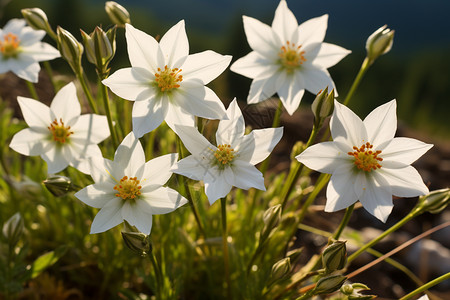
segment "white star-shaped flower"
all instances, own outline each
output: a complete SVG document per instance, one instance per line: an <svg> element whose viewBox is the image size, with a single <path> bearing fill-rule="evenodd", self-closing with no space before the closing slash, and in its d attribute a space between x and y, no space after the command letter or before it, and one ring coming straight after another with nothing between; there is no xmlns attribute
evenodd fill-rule
<svg viewBox="0 0 450 300"><path fill-rule="evenodd" d="M328 86L329 91L334 87L336 96L337 94L334 83L327 69L337 63L351 51L338 46L323 42L327 27L328 14L320 17L311 19L299 25L293 13L288 8L285 0L281 0L275 14L273 22L271 27L251 17L243 16L244 27L248 42L253 51L233 63L230 69L234 72L253 79L247 101L251 104L260 102L267 99L277 93L288 113L292 115L298 107L306 89L312 93L316 94Z"/></svg>
<svg viewBox="0 0 450 300"><path fill-rule="evenodd" d="M95 183L86 187L75 194L78 199L90 206L100 208L91 226L91 233L98 233L103 232L121 223L125 220L145 234L150 234L152 223L152 215L168 213L185 204L187 200L176 191L163 185L168 181L172 174L170 170L177 160L177 154L168 154L145 162L145 155L141 144L131 131L125 138L115 152L114 161L99 157L90 158L91 175Z"/></svg>
<svg viewBox="0 0 450 300"><path fill-rule="evenodd" d="M325 210L330 213L347 207L359 200L367 211L382 221L386 221L393 207L392 195L400 197L413 197L426 194L429 192L421 177L415 168L410 165L433 146L411 138L394 137L397 128L396 107L396 101L392 100L372 111L363 121L348 108L336 101L333 115L330 122L330 127L333 141L320 143L310 147L296 157L300 162L312 169L325 173L332 174L326 193L327 200Z"/></svg>
<svg viewBox="0 0 450 300"><path fill-rule="evenodd" d="M282 136L283 128L271 128L256 130L245 136L245 121L235 99L234 99L227 110L228 120L220 120L216 136L217 147L213 145L193 127L181 126L176 126L176 132L192 155L180 160L172 169L174 173L180 174L195 180L203 180L205 185L205 192L211 205L218 199L226 196L233 186L243 189L255 188L265 190L263 175L254 165L264 160L271 152Z"/></svg>
<svg viewBox="0 0 450 300"><path fill-rule="evenodd" d="M101 142L110 135L106 117L94 114L88 114L80 115L81 109L76 93L76 88L73 83L69 83L58 92L49 107L42 103L36 100L18 96L18 102L20 107L25 121L29 127L20 131L13 136L10 146L12 149L24 155L33 156L40 155L47 163L49 173L56 173L64 169L69 165L74 166L84 173L88 173L88 166L84 159L91 156L102 156L100 149L97 144Z"/></svg>
<svg viewBox="0 0 450 300"><path fill-rule="evenodd" d="M26 25L26 21L22 19L11 19L0 31L0 74L11 71L21 78L34 83L38 82L38 74L40 70L39 62L51 60L60 56L59 51L47 43L40 42L46 33L42 30L35 30Z"/></svg>
<svg viewBox="0 0 450 300"><path fill-rule="evenodd" d="M225 109L222 103L215 93L205 85L214 79L224 71L231 61L231 56L224 56L209 50L200 53L189 55L189 46L183 19L170 29L161 39L159 43L151 36L135 28L131 24L126 24L126 35L129 57L132 67L119 70L103 81L114 93L123 98L134 102L132 114L133 131L137 138L158 127L164 119L173 130L175 124L194 126L194 116L212 119L222 119L225 115Z"/></svg>

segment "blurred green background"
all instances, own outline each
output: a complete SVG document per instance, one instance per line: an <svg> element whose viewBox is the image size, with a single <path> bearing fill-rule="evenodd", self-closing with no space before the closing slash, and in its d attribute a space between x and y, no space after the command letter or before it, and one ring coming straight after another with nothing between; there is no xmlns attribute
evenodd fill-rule
<svg viewBox="0 0 450 300"><path fill-rule="evenodd" d="M393 49L388 55L383 56L371 67L352 101L352 107L362 118L375 107L392 99L397 98L399 119L415 129L439 137L450 138L450 124L448 120L450 85L450 24L447 20L450 2L438 0L420 1L416 0L378 1L292 0L287 3L300 23L308 19L329 13L329 24L325 41L352 50L352 54L329 70L341 96L345 96L365 56L365 40L375 30L385 24L396 31ZM191 53L211 49L224 54L232 54L234 60L247 54L250 50L243 31L241 15L249 15L270 25L279 0L230 0L224 1L202 0L171 0L159 1L129 0L117 1L129 10L134 26L154 36L160 35L181 19L185 19ZM53 27L59 25L71 32L80 40L79 28L91 33L95 26L101 24L106 28L110 22L104 10L104 1L70 0L39 0L18 0L10 1L0 0L0 26L4 25L10 18L21 17L20 9L28 7L40 7L46 12ZM216 92L226 103L234 97L245 101L251 80L226 70L226 85ZM125 46L124 33L121 29L118 33L118 52L111 65L113 71L129 64ZM61 59L51 63L61 72L71 71ZM311 103L313 96L307 93L302 102L304 106Z"/></svg>

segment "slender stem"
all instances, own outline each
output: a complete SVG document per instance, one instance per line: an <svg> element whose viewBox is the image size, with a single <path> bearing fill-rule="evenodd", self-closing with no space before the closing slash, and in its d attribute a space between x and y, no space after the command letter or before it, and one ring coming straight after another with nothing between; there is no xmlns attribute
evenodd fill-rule
<svg viewBox="0 0 450 300"><path fill-rule="evenodd" d="M89 105L94 113L98 115L98 111L93 98L90 90L88 86L83 72L81 71L77 73L76 72L76 76L79 81L88 100Z"/></svg>
<svg viewBox="0 0 450 300"><path fill-rule="evenodd" d="M343 103L343 104L348 106L350 100L354 94L361 81L361 80L367 71L369 67L371 64L369 63L369 59L366 57L363 62L361 67L349 91Z"/></svg>
<svg viewBox="0 0 450 300"><path fill-rule="evenodd" d="M410 213L401 220L391 227L385 231L376 238L371 241L363 246L354 253L348 257L348 264L367 249L370 248L388 235L393 232L397 230L405 224L416 216L421 213L421 211L417 209L413 209Z"/></svg>
<svg viewBox="0 0 450 300"><path fill-rule="evenodd" d="M342 220L338 228L333 236L334 240L338 240L342 232L348 223L354 209L355 204L353 204L347 208L343 219Z"/></svg>
<svg viewBox="0 0 450 300"><path fill-rule="evenodd" d="M112 119L110 105L109 100L107 87L104 84L100 83L102 90L102 96L105 110L109 129L111 134L114 149L118 147L117 136L117 135Z"/></svg>
<svg viewBox="0 0 450 300"><path fill-rule="evenodd" d="M33 83L28 81L29 80L25 80L26 84L32 98L38 100L39 100L39 98L34 85Z"/></svg>
<svg viewBox="0 0 450 300"><path fill-rule="evenodd" d="M226 208L226 197L222 197L224 198L221 198L221 208L222 226L222 230L223 252L224 263L225 273L225 277L226 287L227 299L232 299L231 290L230 268L229 265L229 259L228 240L227 242L228 236L227 229Z"/></svg>
<svg viewBox="0 0 450 300"><path fill-rule="evenodd" d="M398 300L405 300L409 299L418 294L442 282L443 281L450 279L450 272L447 273L427 283L415 290L401 298Z"/></svg>
<svg viewBox="0 0 450 300"><path fill-rule="evenodd" d="M319 177L315 185L314 189L308 197L301 209L299 216L298 223L301 223L309 207L313 202L316 198L318 194L324 187L330 178L331 176L330 174L322 173Z"/></svg>
<svg viewBox="0 0 450 300"><path fill-rule="evenodd" d="M54 79L53 72L50 64L49 61L44 61L43 64L46 71L48 75L52 85L55 93L57 92L57 85L55 80Z"/></svg>
<svg viewBox="0 0 450 300"><path fill-rule="evenodd" d="M162 273L156 258L152 250L151 253L148 255L152 264L155 273L156 281L156 289L155 293L156 299L160 299L162 286L163 280Z"/></svg>

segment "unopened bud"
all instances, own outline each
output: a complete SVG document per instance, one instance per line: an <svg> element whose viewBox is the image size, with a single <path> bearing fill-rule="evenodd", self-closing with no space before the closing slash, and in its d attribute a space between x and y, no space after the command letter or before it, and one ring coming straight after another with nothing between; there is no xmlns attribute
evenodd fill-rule
<svg viewBox="0 0 450 300"><path fill-rule="evenodd" d="M394 33L396 31L388 29L386 24L384 25L369 36L366 43L367 57L371 64L380 56L390 51L392 47L393 43Z"/></svg>
<svg viewBox="0 0 450 300"><path fill-rule="evenodd" d="M288 257L289 257L292 264L296 264L300 257L302 252L303 252L303 248L298 248L296 249L291 250L285 255Z"/></svg>
<svg viewBox="0 0 450 300"><path fill-rule="evenodd" d="M281 279L281 278L287 274L288 274L291 269L291 267L290 258L288 257L285 258L275 263L272 267L271 276L273 280Z"/></svg>
<svg viewBox="0 0 450 300"><path fill-rule="evenodd" d="M371 289L367 286L361 283L354 283L352 284L347 284L343 285L340 289L341 292L346 295L349 300L357 300L355 299L363 300L367 300L372 299L376 297L375 295L364 295L360 293L360 291L369 290Z"/></svg>
<svg viewBox="0 0 450 300"><path fill-rule="evenodd" d="M22 218L19 212L15 214L6 221L3 226L2 231L3 234L8 241L9 245L13 246L14 247L17 243L19 240L23 232L24 227L24 223Z"/></svg>
<svg viewBox="0 0 450 300"><path fill-rule="evenodd" d="M322 254L322 261L324 269L327 274L331 273L337 270L340 270L345 267L347 261L346 242L342 241L335 241L330 245L326 247Z"/></svg>
<svg viewBox="0 0 450 300"><path fill-rule="evenodd" d="M124 219L124 229L121 233L126 246L132 251L137 253L142 256L144 256L151 252L152 249L150 241L149 236L139 231L136 227L131 225Z"/></svg>
<svg viewBox="0 0 450 300"><path fill-rule="evenodd" d="M328 88L326 88L319 92L316 97L311 106L315 119L315 126L318 127L322 124L323 121L333 113L334 107L334 89L328 94Z"/></svg>
<svg viewBox="0 0 450 300"><path fill-rule="evenodd" d="M106 76L108 72L108 65L115 53L116 46L115 42L116 32L116 26L110 29L105 33L101 28L97 26L94 31L90 34L85 33L82 29L81 31L83 42L86 52L87 57L89 62L95 65L99 74Z"/></svg>
<svg viewBox="0 0 450 300"><path fill-rule="evenodd" d="M21 12L25 20L27 21L28 25L34 29L39 30L43 30L53 38L56 39L56 35L52 28L51 27L48 21L47 16L43 10L39 8L25 8L27 9L22 9Z"/></svg>
<svg viewBox="0 0 450 300"><path fill-rule="evenodd" d="M65 176L63 176L55 175L50 177L43 181L43 183L45 186L54 196L59 197L63 196L70 192L75 191L79 189L77 186L72 183L71 179Z"/></svg>
<svg viewBox="0 0 450 300"><path fill-rule="evenodd" d="M437 190L433 191L426 195L422 196L419 197L419 201L418 205L423 211L427 211L434 214L441 212L444 208L446 208L450 201L450 188L444 188L446 189Z"/></svg>
<svg viewBox="0 0 450 300"><path fill-rule="evenodd" d="M122 6L117 3L113 1L107 1L105 4L105 10L109 17L112 23L115 24L120 27L124 27L126 23L131 23L129 12Z"/></svg>
<svg viewBox="0 0 450 300"><path fill-rule="evenodd" d="M295 160L293 159L305 150L305 144L301 141L297 141L292 148L290 157L292 162L293 161Z"/></svg>
<svg viewBox="0 0 450 300"><path fill-rule="evenodd" d="M74 72L77 74L81 73L82 69L81 64L81 60L84 49L82 44L68 31L58 26L57 29L58 44L58 48L60 52L62 57L68 62Z"/></svg>
<svg viewBox="0 0 450 300"><path fill-rule="evenodd" d="M277 227L280 222L281 218L281 204L274 205L276 206L271 207L264 212L263 217L264 226L260 234L260 242L262 243L270 234L273 229Z"/></svg>
<svg viewBox="0 0 450 300"><path fill-rule="evenodd" d="M347 277L343 275L333 275L331 276L325 277L320 279L317 283L315 287L312 292L315 295L332 293L340 289L343 284L347 279Z"/></svg>

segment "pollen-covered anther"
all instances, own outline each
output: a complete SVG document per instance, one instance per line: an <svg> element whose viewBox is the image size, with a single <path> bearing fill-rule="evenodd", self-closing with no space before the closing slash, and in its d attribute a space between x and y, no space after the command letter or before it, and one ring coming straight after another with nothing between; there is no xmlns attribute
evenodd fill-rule
<svg viewBox="0 0 450 300"><path fill-rule="evenodd" d="M140 181L135 177L127 178L129 177L125 176L112 188L118 192L114 196L119 197L125 200L133 200L137 198L137 197L141 195L141 190L142 186L139 185Z"/></svg>
<svg viewBox="0 0 450 300"><path fill-rule="evenodd" d="M167 65L166 65L162 71L161 68L158 68L158 73L155 74L155 81L158 86L159 87L161 92L165 92L180 87L180 82L182 82L183 78L183 76L179 73L183 70L178 68L169 69Z"/></svg>
<svg viewBox="0 0 450 300"><path fill-rule="evenodd" d="M62 144L66 143L68 141L70 134L71 136L74 132L70 130L71 126L65 126L65 125L61 118L60 117L59 123L56 118L48 127L47 127L52 134L52 138L53 140Z"/></svg>
<svg viewBox="0 0 450 300"><path fill-rule="evenodd" d="M19 49L20 41L16 35L11 33L7 33L3 38L3 41L0 41L0 50L2 53L4 58L14 57L17 53Z"/></svg>
<svg viewBox="0 0 450 300"><path fill-rule="evenodd" d="M228 164L232 162L235 156L235 152L233 148L231 148L231 145L225 144L218 146L216 152L215 150L214 155L217 160L220 164L224 165Z"/></svg>
<svg viewBox="0 0 450 300"><path fill-rule="evenodd" d="M354 163L358 169L368 172L381 168L380 162L384 159L378 156L383 151L379 150L373 151L373 145L368 142L359 147L353 146L353 152L348 152L348 155L355 157Z"/></svg>
<svg viewBox="0 0 450 300"><path fill-rule="evenodd" d="M289 70L292 70L298 67L303 64L306 60L305 56L304 58L305 51L301 51L301 45L297 46L293 43L288 42L287 40L286 45L281 46L281 52L280 50L279 55L281 62L282 66Z"/></svg>

